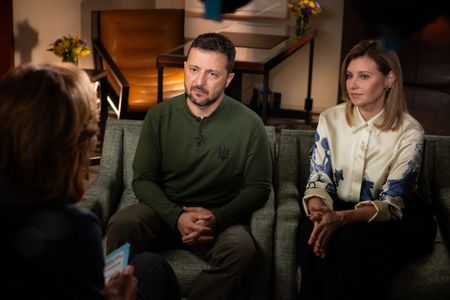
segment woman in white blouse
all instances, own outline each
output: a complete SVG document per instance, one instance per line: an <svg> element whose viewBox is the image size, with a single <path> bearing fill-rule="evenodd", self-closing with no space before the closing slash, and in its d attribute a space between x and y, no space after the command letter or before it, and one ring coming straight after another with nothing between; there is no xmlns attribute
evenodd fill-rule
<svg viewBox="0 0 450 300"><path fill-rule="evenodd" d="M403 93L401 67L397 56L393 50L384 48L380 40L365 40L353 47L346 57L341 68L341 87L345 102L321 113L311 153L311 172L302 202L307 218L303 218L299 230L299 254L301 273L300 299L385 299L393 272L407 259L421 254L431 246L435 236L436 226L426 203L416 194L416 183L420 168L424 133L422 126L408 113Z"/></svg>

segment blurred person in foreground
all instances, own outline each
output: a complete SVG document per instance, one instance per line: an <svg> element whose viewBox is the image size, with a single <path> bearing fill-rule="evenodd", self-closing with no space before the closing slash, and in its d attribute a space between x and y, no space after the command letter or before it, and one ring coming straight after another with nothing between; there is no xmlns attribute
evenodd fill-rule
<svg viewBox="0 0 450 300"><path fill-rule="evenodd" d="M85 188L84 178L89 164L89 155L97 143L98 122L95 90L86 73L72 64L50 65L29 64L12 70L0 80L0 143L2 147L0 154L0 229L3 243L0 251L5 279L1 282L2 292L10 295L14 299L118 299L131 300L136 298L137 284L133 266L127 266L124 271L116 274L105 284L104 279L104 257L102 247L102 231L99 219L90 212L79 209L74 205L82 200ZM149 265L158 266L158 258L148 253L140 260Z"/></svg>

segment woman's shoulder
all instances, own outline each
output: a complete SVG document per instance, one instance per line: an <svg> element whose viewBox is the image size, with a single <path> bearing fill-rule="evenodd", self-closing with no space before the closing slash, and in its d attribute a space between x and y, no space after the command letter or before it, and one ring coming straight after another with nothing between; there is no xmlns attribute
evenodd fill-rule
<svg viewBox="0 0 450 300"><path fill-rule="evenodd" d="M388 134L397 137L399 142L404 143L409 143L422 144L425 135L424 130L421 124L414 117L407 113L403 113L402 118L402 123L400 127L396 130L392 131L387 131Z"/></svg>
<svg viewBox="0 0 450 300"><path fill-rule="evenodd" d="M402 121L401 125L398 130L394 131L393 134L396 134L403 143L412 143L410 142L421 144L423 143L425 133L423 128L421 124L412 116L408 113L404 112L402 116Z"/></svg>
<svg viewBox="0 0 450 300"><path fill-rule="evenodd" d="M8 217L2 220L3 232L7 231L3 238L7 246L2 248L0 252L3 256L8 258L4 269L9 276L7 290L16 295L18 299L58 299L62 297L66 299L95 299L100 299L100 290L103 284L102 280L103 268L103 255L101 243L101 230L98 218L90 212L79 209L75 205L47 204L14 204L6 207L0 215L4 216L3 212L8 213ZM15 281L18 277L21 281Z"/></svg>
<svg viewBox="0 0 450 300"><path fill-rule="evenodd" d="M21 204L9 203L11 204L1 206L1 212L0 214L3 225L16 230L20 230L28 226L45 229L49 227L56 228L60 230L65 230L73 232L76 231L84 231L88 229L97 231L100 230L100 221L96 215L89 211L81 209L72 204L53 204L33 203ZM20 223L18 220L20 215Z"/></svg>
<svg viewBox="0 0 450 300"><path fill-rule="evenodd" d="M73 204L66 204L68 205L64 205L59 209L63 212L78 218L83 219L94 220L92 219L98 220L98 217L93 213L89 210L82 208L79 207Z"/></svg>
<svg viewBox="0 0 450 300"><path fill-rule="evenodd" d="M403 126L402 124L403 130L408 131L412 130L424 133L424 130L422 126L419 121L414 118L413 116L408 113L403 113Z"/></svg>
<svg viewBox="0 0 450 300"><path fill-rule="evenodd" d="M99 229L101 225L99 218L93 213L89 210L77 207L75 204L67 204L56 210L56 212L60 213L66 216L66 218L70 219L70 222L77 227L75 230L80 231L91 229Z"/></svg>
<svg viewBox="0 0 450 300"><path fill-rule="evenodd" d="M342 120L345 120L345 103L341 103L341 104L336 105L329 108L320 113L320 118L322 122L331 123L329 122L333 123L337 122L341 124Z"/></svg>
<svg viewBox="0 0 450 300"><path fill-rule="evenodd" d="M335 105L330 107L326 109L322 112L319 114L324 117L339 115L345 114L345 103L340 103L342 104Z"/></svg>

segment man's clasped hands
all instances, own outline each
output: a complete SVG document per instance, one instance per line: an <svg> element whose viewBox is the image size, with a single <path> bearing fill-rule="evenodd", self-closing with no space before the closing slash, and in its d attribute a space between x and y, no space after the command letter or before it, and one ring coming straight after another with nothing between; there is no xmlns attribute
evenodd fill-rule
<svg viewBox="0 0 450 300"><path fill-rule="evenodd" d="M212 241L214 238L213 234L215 230L216 224L216 218L214 214L209 210L205 208L199 207L183 207L183 213L179 216L177 224L178 229L182 237L182 242L190 246L198 244Z"/></svg>

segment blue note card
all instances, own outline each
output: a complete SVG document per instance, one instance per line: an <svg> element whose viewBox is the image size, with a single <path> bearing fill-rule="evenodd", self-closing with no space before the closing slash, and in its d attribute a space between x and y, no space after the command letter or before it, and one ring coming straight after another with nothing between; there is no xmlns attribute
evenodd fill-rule
<svg viewBox="0 0 450 300"><path fill-rule="evenodd" d="M105 258L105 266L104 270L105 284L110 278L110 277L116 273L124 271L126 266L128 265L129 256L130 252L130 243L126 243L109 254Z"/></svg>

